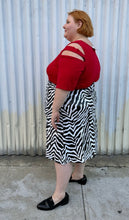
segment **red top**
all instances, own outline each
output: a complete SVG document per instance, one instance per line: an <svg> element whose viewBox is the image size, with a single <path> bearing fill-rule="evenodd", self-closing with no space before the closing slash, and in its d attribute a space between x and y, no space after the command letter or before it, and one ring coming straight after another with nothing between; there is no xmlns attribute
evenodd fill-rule
<svg viewBox="0 0 129 220"><path fill-rule="evenodd" d="M84 54L78 49L68 44L53 61L49 64L47 68L47 72L49 80L50 81L55 84L56 84L56 88L59 88L65 90L72 91L76 89L83 89L88 87L98 80L100 75L100 64L94 48L93 48L86 43L80 40L72 42L73 43L77 43L82 47L85 54ZM64 51L64 50L71 51L76 53L83 57L84 61L81 60L75 57L60 54Z"/></svg>

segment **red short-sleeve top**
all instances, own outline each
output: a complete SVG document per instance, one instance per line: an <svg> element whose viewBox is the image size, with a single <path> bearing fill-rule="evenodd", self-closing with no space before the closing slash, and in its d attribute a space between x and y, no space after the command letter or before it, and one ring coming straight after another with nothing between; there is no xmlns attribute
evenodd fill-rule
<svg viewBox="0 0 129 220"><path fill-rule="evenodd" d="M49 80L50 81L55 84L56 84L56 88L59 88L65 90L72 91L76 89L83 89L88 87L98 80L100 76L100 65L95 49L88 45L88 44L81 40L78 40L71 43L77 43L83 48L84 54L78 49L68 44L53 61L49 64L47 68L47 72ZM75 57L65 55L61 55L64 50L71 51L80 55L83 59L84 60L81 60Z"/></svg>

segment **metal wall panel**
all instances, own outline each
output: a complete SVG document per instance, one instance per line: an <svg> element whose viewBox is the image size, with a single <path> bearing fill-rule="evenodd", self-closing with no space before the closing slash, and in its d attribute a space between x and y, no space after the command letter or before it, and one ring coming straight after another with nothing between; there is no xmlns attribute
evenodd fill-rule
<svg viewBox="0 0 129 220"><path fill-rule="evenodd" d="M95 36L91 38L101 62L101 76L99 82L96 83L96 88L98 100L97 105L98 131L98 154L124 154L129 153L129 20L128 16L129 8L129 0L0 0L0 154L18 154L41 155L45 149L45 117L44 113L45 93L45 89L47 81L46 70L47 65L52 61L60 51L68 42L64 39L62 26L65 22L67 16L67 12L75 9L81 9L87 12L90 16L93 23Z"/></svg>

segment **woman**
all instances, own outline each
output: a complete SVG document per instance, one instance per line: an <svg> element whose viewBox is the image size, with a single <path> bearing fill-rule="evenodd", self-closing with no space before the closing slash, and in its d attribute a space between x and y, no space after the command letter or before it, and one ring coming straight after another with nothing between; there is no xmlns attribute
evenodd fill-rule
<svg viewBox="0 0 129 220"><path fill-rule="evenodd" d="M69 196L66 192L66 189L68 182L76 182L80 184L86 184L87 178L83 175L86 159L93 158L96 154L96 146L97 130L95 109L96 99L96 94L94 88L94 83L99 79L100 71L100 65L94 48L88 37L93 36L93 29L91 21L88 15L83 11L75 10L69 13L65 25L63 26L64 30L64 37L71 42L60 52L60 53L56 58L47 68L47 72L49 80L47 90L46 110L47 125L46 129L47 137L46 157L54 160L56 172L56 187L52 196L38 204L36 208L43 210L51 210L59 206L63 206L69 202ZM72 163L74 163L74 170L72 174Z"/></svg>

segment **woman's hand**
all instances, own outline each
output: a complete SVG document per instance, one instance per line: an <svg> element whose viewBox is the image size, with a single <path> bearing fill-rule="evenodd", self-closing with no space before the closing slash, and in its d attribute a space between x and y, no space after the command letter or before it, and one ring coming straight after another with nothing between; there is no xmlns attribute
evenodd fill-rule
<svg viewBox="0 0 129 220"><path fill-rule="evenodd" d="M69 91L64 90L56 88L55 93L54 99L52 107L52 111L51 122L53 127L57 130L57 127L56 122L59 122L60 115L59 110L63 104L69 92Z"/></svg>
<svg viewBox="0 0 129 220"><path fill-rule="evenodd" d="M51 122L53 127L57 130L57 127L56 122L59 122L60 115L59 111L53 111L52 113Z"/></svg>

